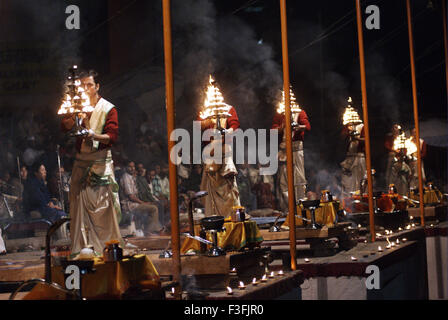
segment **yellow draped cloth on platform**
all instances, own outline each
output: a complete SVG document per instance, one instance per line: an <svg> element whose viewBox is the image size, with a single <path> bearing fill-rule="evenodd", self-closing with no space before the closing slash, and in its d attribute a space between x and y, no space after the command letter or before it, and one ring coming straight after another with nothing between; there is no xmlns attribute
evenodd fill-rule
<svg viewBox="0 0 448 320"><path fill-rule="evenodd" d="M225 222L224 226L226 230L222 232L218 232L218 246L224 249L237 251L248 245L257 245L263 241L263 237L262 237L255 221L246 221L244 222ZM187 237L182 244L181 249L181 253L185 253L189 251L200 251L200 245L199 241ZM200 229L200 225L195 225L195 235L199 235ZM207 240L212 241L211 235L207 234Z"/></svg>
<svg viewBox="0 0 448 320"><path fill-rule="evenodd" d="M315 211L315 215L316 223L325 226L330 227L334 226L336 219L337 212L339 207L339 202L335 201L331 202L326 202L320 203L320 205ZM298 216L295 217L295 225L298 227L304 225L303 220L299 218L302 214L303 206L298 204L297 209ZM285 221L282 225L282 229L283 228L289 229L289 214L288 214ZM306 213L306 218L311 220L311 212L307 208Z"/></svg>
<svg viewBox="0 0 448 320"><path fill-rule="evenodd" d="M432 204L441 203L443 198L443 197L442 193L438 190L437 189L429 190L426 189L424 193L424 204ZM410 198L414 200L419 201L419 195L412 192L411 191Z"/></svg>
<svg viewBox="0 0 448 320"><path fill-rule="evenodd" d="M95 272L90 274L82 275L82 296L88 299L120 299L121 295L128 289L133 286L139 286L147 289L160 287L159 275L153 264L147 256L141 254L115 262L105 262L100 258L95 258L94 266ZM44 285L37 285L23 298L26 300L52 300L63 299L64 295L49 287ZM51 269L53 277L52 281L65 288L65 283L64 274L61 266L56 266Z"/></svg>

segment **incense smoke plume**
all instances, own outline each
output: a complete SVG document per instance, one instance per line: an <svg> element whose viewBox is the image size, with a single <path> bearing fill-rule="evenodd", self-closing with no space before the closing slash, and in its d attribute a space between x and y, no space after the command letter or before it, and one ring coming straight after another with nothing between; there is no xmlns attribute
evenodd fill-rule
<svg viewBox="0 0 448 320"><path fill-rule="evenodd" d="M278 95L282 78L279 66L273 59L273 50L269 45L260 44L252 28L239 18L235 16L218 17L212 0L188 1L174 1L172 6L173 16L173 22L174 48L177 73L181 74L190 90L194 90L195 97L191 97L191 101L195 105L186 107L190 112L197 113L201 107L204 100L204 90L207 83L209 74L214 74L226 102L234 106L240 115L247 115L240 119L243 128L252 127L257 127L260 114L257 109L262 104L271 103L274 110L275 102L279 99ZM266 102L260 99L261 93L266 92Z"/></svg>

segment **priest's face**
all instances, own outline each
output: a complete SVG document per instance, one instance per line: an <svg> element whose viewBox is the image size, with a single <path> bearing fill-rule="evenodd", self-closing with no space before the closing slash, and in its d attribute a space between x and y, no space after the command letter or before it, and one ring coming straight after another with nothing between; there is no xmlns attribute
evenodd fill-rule
<svg viewBox="0 0 448 320"><path fill-rule="evenodd" d="M81 82L83 87L90 99L91 99L97 96L98 94L99 88L99 84L95 82L95 79L91 76L83 78L82 77Z"/></svg>

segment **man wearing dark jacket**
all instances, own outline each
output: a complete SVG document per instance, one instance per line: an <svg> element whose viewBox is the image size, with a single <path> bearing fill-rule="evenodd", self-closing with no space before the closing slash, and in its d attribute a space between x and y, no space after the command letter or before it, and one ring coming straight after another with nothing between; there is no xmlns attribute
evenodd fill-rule
<svg viewBox="0 0 448 320"><path fill-rule="evenodd" d="M52 201L46 182L46 169L44 165L39 163L39 164L33 166L31 175L26 181L24 193L24 209L27 216L32 211L37 211L41 213L42 218L49 220L50 222L54 222L61 218L62 218L68 215L58 206Z"/></svg>

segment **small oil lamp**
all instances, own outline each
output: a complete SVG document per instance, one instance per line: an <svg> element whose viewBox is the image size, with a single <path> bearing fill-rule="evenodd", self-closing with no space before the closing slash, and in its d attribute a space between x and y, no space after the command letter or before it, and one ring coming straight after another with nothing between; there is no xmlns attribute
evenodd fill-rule
<svg viewBox="0 0 448 320"><path fill-rule="evenodd" d="M227 295L233 295L233 290L229 287L227 287Z"/></svg>
<svg viewBox="0 0 448 320"><path fill-rule="evenodd" d="M175 288L173 287L172 286L170 294L172 298L175 294Z"/></svg>
<svg viewBox="0 0 448 320"><path fill-rule="evenodd" d="M279 276L284 276L284 274L283 270L280 270L278 273Z"/></svg>
<svg viewBox="0 0 448 320"><path fill-rule="evenodd" d="M275 276L273 270L269 275L268 277L271 279L273 279Z"/></svg>
<svg viewBox="0 0 448 320"><path fill-rule="evenodd" d="M259 284L259 280L258 282L257 279L254 277L252 281L252 285L255 286L257 286Z"/></svg>
<svg viewBox="0 0 448 320"><path fill-rule="evenodd" d="M406 242L407 240L407 238L402 238L402 242Z"/></svg>
<svg viewBox="0 0 448 320"><path fill-rule="evenodd" d="M353 256L351 256L351 260L353 261L357 261L357 258Z"/></svg>
<svg viewBox="0 0 448 320"><path fill-rule="evenodd" d="M246 287L242 281L240 281L238 287L240 290L245 290L246 288Z"/></svg>
<svg viewBox="0 0 448 320"><path fill-rule="evenodd" d="M383 252L383 250L381 246L378 246L378 252Z"/></svg>
<svg viewBox="0 0 448 320"><path fill-rule="evenodd" d="M307 263L309 263L311 260L307 258L306 258L303 260Z"/></svg>
<svg viewBox="0 0 448 320"><path fill-rule="evenodd" d="M237 274L236 268L232 268L229 273L229 275L234 276L238 275Z"/></svg>
<svg viewBox="0 0 448 320"><path fill-rule="evenodd" d="M267 282L268 278L267 280L267 277L265 273L261 279L262 284L263 283Z"/></svg>

